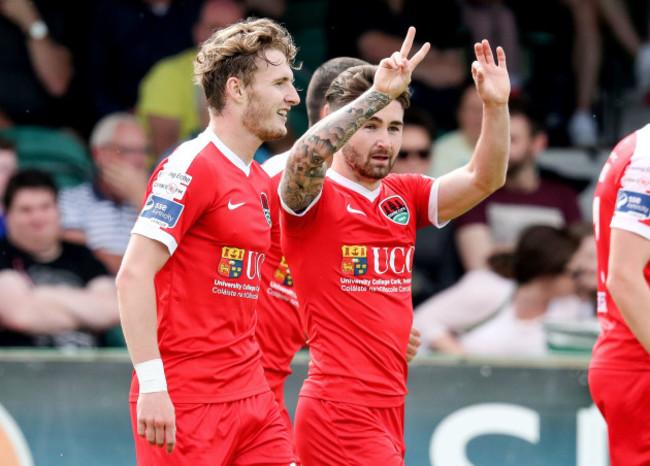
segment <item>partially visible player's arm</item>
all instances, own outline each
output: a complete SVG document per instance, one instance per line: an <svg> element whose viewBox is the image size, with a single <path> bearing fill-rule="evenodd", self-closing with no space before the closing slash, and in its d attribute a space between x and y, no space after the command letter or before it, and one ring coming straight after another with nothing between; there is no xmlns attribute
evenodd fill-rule
<svg viewBox="0 0 650 466"><path fill-rule="evenodd" d="M283 202L296 213L304 210L318 195L321 191L326 170L326 161L344 145L346 141L376 113L404 92L410 83L412 72L428 52L430 46L427 42L412 58L408 59L415 35L415 28L410 28L399 52L395 52L391 57L382 60L375 75L373 86L354 101L333 113L309 129L292 147L280 185L280 190Z"/></svg>
<svg viewBox="0 0 650 466"><path fill-rule="evenodd" d="M612 228L610 242L610 254L608 268L607 288L631 331L650 355L650 288L644 277L644 270L650 260L650 241L644 237L628 231L617 228Z"/></svg>
<svg viewBox="0 0 650 466"><path fill-rule="evenodd" d="M407 350L406 358L407 362L411 362L416 355L421 344L421 333L419 329L413 326L410 335Z"/></svg>
<svg viewBox="0 0 650 466"><path fill-rule="evenodd" d="M477 91L483 102L483 112L481 133L471 160L468 164L440 177L440 184L438 196L438 221L443 222L461 215L504 184L510 145L510 129L508 103L510 91L510 82L507 70L505 53L501 47L497 47L497 55L498 63L495 63L489 43L485 40L481 43L475 44L476 61L472 64L472 74L477 87Z"/></svg>
<svg viewBox="0 0 650 466"><path fill-rule="evenodd" d="M161 359L157 339L157 316L154 277L170 257L167 247L163 243L133 233L116 279L120 317L125 338L132 361L137 370L144 362L148 370L150 362L156 362ZM164 374L161 370L153 372L153 378L158 378L162 376L164 384L163 388L154 388L155 391L143 390L144 381L140 379L141 388L137 406L137 430L139 435L146 438L149 443L161 447L166 445L168 454L173 450L175 443L175 417L174 408L166 389ZM153 385L160 386L159 380L155 380Z"/></svg>

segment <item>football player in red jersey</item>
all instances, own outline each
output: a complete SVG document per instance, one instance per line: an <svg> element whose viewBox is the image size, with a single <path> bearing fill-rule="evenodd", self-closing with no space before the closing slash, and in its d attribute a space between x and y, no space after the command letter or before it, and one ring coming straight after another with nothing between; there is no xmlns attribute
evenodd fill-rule
<svg viewBox="0 0 650 466"><path fill-rule="evenodd" d="M626 137L616 145L600 174L594 196L593 215L598 261L598 288L597 311L601 332L594 346L589 371L589 382L592 398L608 424L610 464L614 466L645 465L650 464L650 429L648 425L648 395L650 391L650 155L650 124Z"/></svg>
<svg viewBox="0 0 650 466"><path fill-rule="evenodd" d="M154 171L147 190L145 203L136 223L117 280L122 326L135 370L130 394L132 422L139 464L289 465L295 460L286 424L264 377L255 331L255 305L260 289L260 269L269 246L272 217L268 200L271 187L269 176L251 159L263 141L284 136L287 112L300 101L293 85L292 69L296 50L288 31L269 19L250 19L218 31L200 47L194 70L208 100L210 119L209 127L198 137L181 145ZM340 121L352 134L357 128L344 113L329 115L330 122ZM315 127L306 134L311 138L328 129ZM414 63L427 52L424 46Z"/></svg>
<svg viewBox="0 0 650 466"><path fill-rule="evenodd" d="M412 323L411 271L416 229L430 223L440 226L469 209L504 184L509 146L508 100L510 87L503 49L497 48L497 63L486 40L474 46L477 60L472 64L472 73L483 104L483 129L472 160L465 166L437 179L411 174L388 174L401 145L403 109L409 104L408 83L419 54L408 60L414 30L410 30L401 50L376 66L353 67L338 76L326 94L330 111L342 112L360 129L354 134L342 124L344 120L323 120L314 127L324 129L315 136L308 134L299 139L292 149L280 186L282 204L282 247L290 265L310 348L310 370L300 394L295 422L296 441L301 460L305 466L361 464L403 465L405 450L403 437L407 368L405 355ZM330 152L335 152L330 170L326 165Z"/></svg>

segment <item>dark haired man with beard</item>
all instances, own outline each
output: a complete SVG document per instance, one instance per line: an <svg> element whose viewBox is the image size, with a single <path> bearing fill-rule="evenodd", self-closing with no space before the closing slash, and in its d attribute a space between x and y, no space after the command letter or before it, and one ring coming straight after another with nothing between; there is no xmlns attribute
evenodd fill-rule
<svg viewBox="0 0 650 466"><path fill-rule="evenodd" d="M509 142L508 97L511 89L502 48L497 49L498 65L486 40L475 46L476 59L471 71L484 104L483 130L473 158L467 165L435 180L418 174L389 174L401 145L404 109L409 105L408 85L415 65L407 59L414 33L412 27L401 50L375 67L368 65L349 69L337 77L326 94L329 110L348 118L333 122L329 117L314 126L318 133L302 137L293 147L280 184L282 205L282 246L292 272L311 355L309 375L302 388L296 413L295 430L297 447L302 463L307 466L324 465L375 464L391 466L404 465L404 401L407 373L406 353L412 324L411 271L416 229L431 223L440 226L458 216L504 184ZM358 130L353 134L344 123L353 120ZM348 141L338 150L335 142ZM334 151L331 169L326 166Z"/></svg>
<svg viewBox="0 0 650 466"><path fill-rule="evenodd" d="M456 229L456 239L460 257L466 270L471 270L488 266L486 260L492 253L512 248L516 242L520 232L529 225L542 224L558 227L574 224L583 218L578 203L578 194L569 186L559 181L543 177L537 165L537 158L545 150L548 140L546 133L530 107L520 100L512 100L510 104L510 153L505 186L455 221Z"/></svg>

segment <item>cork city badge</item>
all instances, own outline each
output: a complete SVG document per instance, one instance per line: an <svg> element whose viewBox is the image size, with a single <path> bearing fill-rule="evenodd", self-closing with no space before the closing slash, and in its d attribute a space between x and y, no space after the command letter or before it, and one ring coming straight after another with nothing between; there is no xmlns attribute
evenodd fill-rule
<svg viewBox="0 0 650 466"><path fill-rule="evenodd" d="M387 198L380 203L379 207L383 215L387 217L390 220L401 225L406 225L409 220L409 210L404 200L400 196L396 195Z"/></svg>

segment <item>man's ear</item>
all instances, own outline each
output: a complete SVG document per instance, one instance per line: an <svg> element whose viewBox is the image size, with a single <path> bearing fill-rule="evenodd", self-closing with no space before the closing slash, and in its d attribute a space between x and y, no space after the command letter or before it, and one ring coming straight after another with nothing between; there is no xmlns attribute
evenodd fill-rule
<svg viewBox="0 0 650 466"><path fill-rule="evenodd" d="M319 119L322 119L329 115L330 111L329 106L327 103L321 107L319 114Z"/></svg>
<svg viewBox="0 0 650 466"><path fill-rule="evenodd" d="M225 87L226 95L228 99L232 99L233 102L242 103L244 102L246 91L245 87L241 79L237 77L230 77L227 81Z"/></svg>
<svg viewBox="0 0 650 466"><path fill-rule="evenodd" d="M547 148L548 144L548 136L546 132L541 131L534 135L533 134L532 147L532 153L537 154L543 152Z"/></svg>

